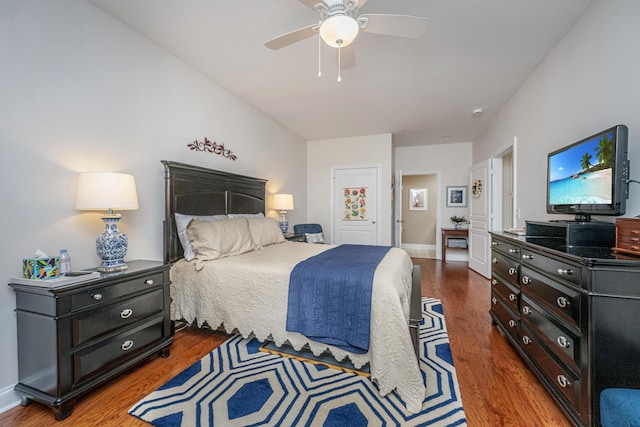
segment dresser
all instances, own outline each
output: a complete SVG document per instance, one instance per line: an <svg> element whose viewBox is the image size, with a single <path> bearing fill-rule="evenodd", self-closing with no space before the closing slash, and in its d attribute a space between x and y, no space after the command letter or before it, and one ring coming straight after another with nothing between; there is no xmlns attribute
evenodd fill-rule
<svg viewBox="0 0 640 427"><path fill-rule="evenodd" d="M128 269L121 273L101 274L100 278L56 288L19 284L9 284L15 289L18 336L19 382L14 389L22 396L22 405L35 401L51 407L57 420L61 420L70 415L77 399L107 381L152 355L169 356L169 348L173 341L169 313L169 266L161 262L140 260L127 263Z"/></svg>
<svg viewBox="0 0 640 427"><path fill-rule="evenodd" d="M492 265L490 313L493 323L518 352L572 423L578 426L599 426L599 397L602 390L611 387L640 388L640 288L640 258L613 253L610 246L597 246L597 240L584 242L590 246L567 245L569 233L546 237L543 232L536 236L520 237L492 231ZM604 240L609 244L615 231L611 228Z"/></svg>

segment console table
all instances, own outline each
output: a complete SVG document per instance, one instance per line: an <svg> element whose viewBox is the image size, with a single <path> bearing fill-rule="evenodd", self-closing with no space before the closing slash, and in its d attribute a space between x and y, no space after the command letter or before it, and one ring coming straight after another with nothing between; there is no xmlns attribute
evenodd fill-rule
<svg viewBox="0 0 640 427"><path fill-rule="evenodd" d="M442 263L446 262L446 257L447 239L450 237L458 237L468 239L468 229L464 228L457 229L455 228L442 228L442 243L441 241L442 249Z"/></svg>

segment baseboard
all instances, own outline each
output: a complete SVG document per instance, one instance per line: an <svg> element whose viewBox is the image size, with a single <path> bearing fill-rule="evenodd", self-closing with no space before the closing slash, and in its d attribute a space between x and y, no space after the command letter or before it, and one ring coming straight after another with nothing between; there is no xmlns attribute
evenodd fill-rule
<svg viewBox="0 0 640 427"><path fill-rule="evenodd" d="M436 245L412 244L402 243L401 248L407 251L411 257L420 258L425 258L436 259Z"/></svg>
<svg viewBox="0 0 640 427"><path fill-rule="evenodd" d="M19 394L15 392L13 386L0 390L0 413L3 413L21 404L21 398Z"/></svg>

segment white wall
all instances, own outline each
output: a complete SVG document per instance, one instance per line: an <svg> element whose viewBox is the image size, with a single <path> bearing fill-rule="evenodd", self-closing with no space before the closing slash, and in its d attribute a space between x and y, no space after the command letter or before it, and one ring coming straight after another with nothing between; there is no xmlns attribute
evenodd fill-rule
<svg viewBox="0 0 640 427"><path fill-rule="evenodd" d="M631 178L640 180L640 57L637 53L640 40L640 27L637 22L640 15L640 2L636 0L597 0L587 11L501 111L489 129L474 142L473 161L477 163L487 158L499 148L517 137L516 182L517 202L522 214L516 225L522 227L526 219L547 220L553 217L546 214L546 165L547 153L617 124L626 124L629 129L629 157L631 161ZM627 216L640 215L640 185L632 183L630 187L630 197L627 203ZM599 217L596 219L612 221L612 218Z"/></svg>
<svg viewBox="0 0 640 427"><path fill-rule="evenodd" d="M339 167L352 167L380 165L380 203L381 209L378 215L378 223L380 227L380 245L391 245L392 218L392 212L390 191L385 191L391 188L392 166L392 143L391 134L383 134L348 138L308 141L307 146L307 193L314 195L307 200L307 222L322 224L325 237L330 242L333 235L332 222L332 174L332 168Z"/></svg>
<svg viewBox="0 0 640 427"><path fill-rule="evenodd" d="M469 176L469 169L472 164L472 142L458 143L403 147L395 147L395 170L401 170L404 175L440 173L439 201L440 205L437 214L439 221L438 227L453 227L449 218L454 215L459 216L463 215L469 218L468 208L452 208L446 207L446 186L468 186ZM436 233L436 241L437 257L441 259L441 233ZM470 195L469 190L466 195Z"/></svg>
<svg viewBox="0 0 640 427"><path fill-rule="evenodd" d="M129 252L126 259L162 259L162 229L164 192L161 159L173 160L268 179L267 192L293 192L297 208L288 216L292 222L306 221L306 145L304 141L196 71L83 0L3 0L0 4L0 124L0 193L2 200L3 243L0 249L0 275L6 284L10 277L20 275L21 260L39 248L54 255L61 247L69 250L74 268L88 268L98 264L95 248L95 237L104 227L97 212L80 212L73 210L78 172L99 170L130 173L136 176L140 210L123 212L121 228L129 237ZM11 287L0 288L0 361L0 411L18 402L12 390L18 379L15 297ZM186 144L206 137L231 149L239 158L235 162L213 154L190 151Z"/></svg>

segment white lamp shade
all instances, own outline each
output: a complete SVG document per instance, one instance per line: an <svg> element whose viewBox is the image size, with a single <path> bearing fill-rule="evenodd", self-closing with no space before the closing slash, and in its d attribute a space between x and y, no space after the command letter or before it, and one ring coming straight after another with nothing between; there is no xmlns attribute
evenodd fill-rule
<svg viewBox="0 0 640 427"><path fill-rule="evenodd" d="M335 48L347 46L353 42L359 32L359 25L355 19L346 15L335 15L325 20L320 27L320 34L323 40L330 46Z"/></svg>
<svg viewBox="0 0 640 427"><path fill-rule="evenodd" d="M114 173L92 172L87 172L79 174L78 187L75 208L79 210L105 210L109 209L126 210L131 210L138 209L138 204L137 193L134 176L126 174Z"/></svg>
<svg viewBox="0 0 640 427"><path fill-rule="evenodd" d="M274 210L285 211L289 211L294 210L294 203L292 194L273 194L273 202L272 207Z"/></svg>

